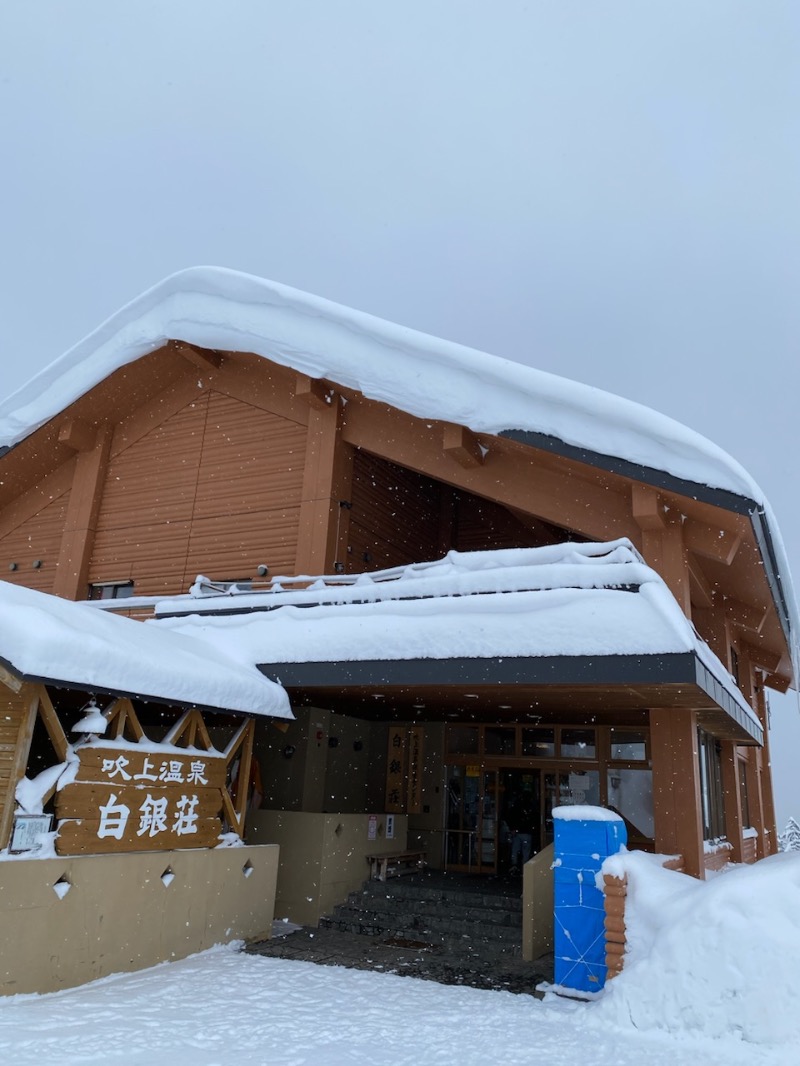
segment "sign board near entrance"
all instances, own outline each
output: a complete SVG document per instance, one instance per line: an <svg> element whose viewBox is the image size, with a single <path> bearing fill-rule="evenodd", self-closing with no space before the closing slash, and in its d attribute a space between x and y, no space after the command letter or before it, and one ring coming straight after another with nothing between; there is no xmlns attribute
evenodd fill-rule
<svg viewBox="0 0 800 1066"><path fill-rule="evenodd" d="M226 764L223 755L204 752L177 753L173 750L88 747L78 749L80 764L75 780L56 794L56 815L60 824L55 848L59 854L69 854L164 850L215 846L222 830L220 817L226 773Z"/></svg>

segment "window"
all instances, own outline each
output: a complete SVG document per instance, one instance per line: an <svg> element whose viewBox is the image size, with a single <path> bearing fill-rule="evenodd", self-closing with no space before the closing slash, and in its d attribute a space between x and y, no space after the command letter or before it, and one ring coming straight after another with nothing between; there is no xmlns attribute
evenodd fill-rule
<svg viewBox="0 0 800 1066"><path fill-rule="evenodd" d="M515 755L516 732L513 727L494 727L486 726L484 736L484 754L489 755Z"/></svg>
<svg viewBox="0 0 800 1066"><path fill-rule="evenodd" d="M522 755L527 757L552 758L555 754L555 732L553 728L529 728L522 728Z"/></svg>
<svg viewBox="0 0 800 1066"><path fill-rule="evenodd" d="M646 758L646 733L642 730L618 729L612 727L610 731L610 756L612 760L627 762L644 762Z"/></svg>
<svg viewBox="0 0 800 1066"><path fill-rule="evenodd" d="M704 832L704 839L713 841L725 838L726 833L725 824L721 766L721 747L720 742L702 729L698 729L700 771Z"/></svg>
<svg viewBox="0 0 800 1066"><path fill-rule="evenodd" d="M596 758L595 731L590 729L561 728L560 756L564 758L583 759L592 759Z"/></svg>
<svg viewBox="0 0 800 1066"><path fill-rule="evenodd" d="M89 599L94 601L103 600L121 599L131 597L134 593L134 583L131 579L123 581L116 581L95 583L90 585L89 590Z"/></svg>
<svg viewBox="0 0 800 1066"><path fill-rule="evenodd" d="M654 839L654 821L652 771L644 769L612 768L607 771L608 805L619 813L639 835L648 839Z"/></svg>
<svg viewBox="0 0 800 1066"><path fill-rule="evenodd" d="M479 731L477 726L465 726L455 725L449 727L447 731L447 750L449 754L473 755L478 753Z"/></svg>

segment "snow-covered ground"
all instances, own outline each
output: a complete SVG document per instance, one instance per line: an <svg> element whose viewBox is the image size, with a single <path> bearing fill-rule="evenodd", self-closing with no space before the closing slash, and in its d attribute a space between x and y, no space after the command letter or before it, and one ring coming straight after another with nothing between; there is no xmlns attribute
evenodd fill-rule
<svg viewBox="0 0 800 1066"><path fill-rule="evenodd" d="M83 987L46 996L18 996L0 1000L0 1062L5 1066L85 1066L90 1063L205 1066L402 1064L542 1063L565 1066L588 1060L594 1066L680 1066L690 1062L705 1066L796 1066L800 1059L800 852L783 853L750 866L731 866L705 883L662 868L655 856L622 852L606 860L602 870L629 878L626 917L629 950L623 972L589 1003L548 994L543 1002L526 995L454 987L397 975L241 954L232 945L133 975L117 975Z"/></svg>
<svg viewBox="0 0 800 1066"><path fill-rule="evenodd" d="M404 977L239 954L229 949L216 949L190 959L134 975L111 977L76 990L41 997L19 996L0 1002L0 1061L6 1066L87 1066L92 1063L158 1066L338 1066L458 1064L533 1063L567 1066L586 1061L596 1066L671 1066L692 1062L706 1066L797 1066L798 1048L753 1046L730 1038L690 1040L664 1033L640 1032L625 1023L611 1023L596 1016L596 1006L549 997L542 1003L528 996L444 986Z"/></svg>

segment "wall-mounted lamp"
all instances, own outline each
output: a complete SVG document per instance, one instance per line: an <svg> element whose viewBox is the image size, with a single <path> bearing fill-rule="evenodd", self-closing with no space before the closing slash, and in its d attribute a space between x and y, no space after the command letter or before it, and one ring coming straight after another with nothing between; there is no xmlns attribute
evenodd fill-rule
<svg viewBox="0 0 800 1066"><path fill-rule="evenodd" d="M296 747L291 744L287 744L282 751L283 757L287 759L291 759L296 751Z"/></svg>
<svg viewBox="0 0 800 1066"><path fill-rule="evenodd" d="M261 564L257 566L257 572L258 576L263 577L267 576L269 572L269 568L266 564Z"/></svg>
<svg viewBox="0 0 800 1066"><path fill-rule="evenodd" d="M82 717L73 725L71 731L75 733L88 734L103 735L107 729L108 721L96 702L93 696L89 701L81 710Z"/></svg>

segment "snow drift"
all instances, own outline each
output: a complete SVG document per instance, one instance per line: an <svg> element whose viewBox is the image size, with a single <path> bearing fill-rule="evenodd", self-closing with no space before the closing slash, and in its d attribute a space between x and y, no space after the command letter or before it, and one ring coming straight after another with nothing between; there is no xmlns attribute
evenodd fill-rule
<svg viewBox="0 0 800 1066"><path fill-rule="evenodd" d="M626 916L628 946L623 973L609 983L604 998L591 1008L602 1023L631 1024L641 1030L662 1030L716 1039L734 1035L752 1044L800 1043L800 1013L797 1009L797 991L800 986L800 853L781 853L749 866L733 866L706 883L662 868L654 858L640 853L621 853L605 861L602 872L629 877Z"/></svg>

